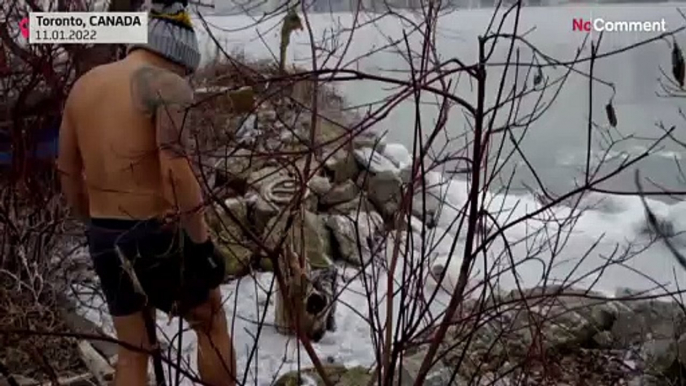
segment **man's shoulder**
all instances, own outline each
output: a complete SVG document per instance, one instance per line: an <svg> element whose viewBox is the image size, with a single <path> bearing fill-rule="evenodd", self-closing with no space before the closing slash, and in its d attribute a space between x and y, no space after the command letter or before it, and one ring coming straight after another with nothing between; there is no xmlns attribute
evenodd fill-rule
<svg viewBox="0 0 686 386"><path fill-rule="evenodd" d="M70 99L76 98L85 90L89 89L93 84L98 82L98 79L102 79L107 77L108 73L113 71L111 62L106 64L98 65L87 71L75 80L73 84L69 93Z"/></svg>
<svg viewBox="0 0 686 386"><path fill-rule="evenodd" d="M180 75L174 72L164 68L148 64L138 66L131 71L131 82L137 82L144 83L157 88L161 87L164 88L172 87L176 88L178 87L190 89L190 84L188 80Z"/></svg>
<svg viewBox="0 0 686 386"><path fill-rule="evenodd" d="M151 65L143 65L132 71L131 80L132 91L137 91L142 96L152 97L155 99L162 99L174 102L178 102L189 101L193 99L193 90L188 80L177 74L164 68Z"/></svg>

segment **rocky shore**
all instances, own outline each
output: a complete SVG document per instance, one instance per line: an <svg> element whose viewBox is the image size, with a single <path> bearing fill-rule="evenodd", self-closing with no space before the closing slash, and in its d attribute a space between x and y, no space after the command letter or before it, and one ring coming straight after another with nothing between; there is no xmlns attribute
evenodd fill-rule
<svg viewBox="0 0 686 386"><path fill-rule="evenodd" d="M473 300L465 304L465 310L451 327L438 355L443 357L432 368L423 386L469 385L591 385L606 386L615 385L650 386L684 384L686 341L686 315L682 307L675 302L646 299L629 291L619 291L616 297L610 298L599 293L551 287L509 292L481 303ZM405 351L397 385L413 385L420 365L427 351L428 342ZM328 370L339 386L369 384L373 371L359 367L343 369L339 366L332 366ZM281 386L296 385L297 373L283 375L276 384ZM323 384L312 368L301 372L301 378L309 378L318 385Z"/></svg>
<svg viewBox="0 0 686 386"><path fill-rule="evenodd" d="M311 172L302 202L305 214L304 228L308 260L313 271L333 266L362 268L370 264L385 264L384 236L401 223L396 216L400 208L401 194L411 178L411 156L404 147L387 143L379 133L354 135L349 129L355 123L320 117L314 143L310 134L311 116L306 109L284 109L264 103L256 112L232 117L228 127L235 127L224 156L216 156L212 161L213 192L221 197L211 223L219 246L227 257L229 278L272 268L269 260L261 254L249 234L267 238L276 229L280 212L302 187L308 149L315 144L319 149L309 164ZM440 358L423 385L439 386L448 385L685 385L686 319L683 307L675 301L636 299L627 290L612 299L600 293L551 286L495 295L484 301L471 299L465 302L441 347ZM424 332L425 341L405 350L399 385L412 385L433 333L431 329ZM337 385L368 385L374 369L329 365L326 370ZM437 196L416 194L412 220L434 228L440 201ZM297 385L298 374L289 372L277 381L277 385ZM323 385L313 368L300 371L300 377ZM433 271L446 268L435 261L428 261ZM426 210L418 210L424 200Z"/></svg>

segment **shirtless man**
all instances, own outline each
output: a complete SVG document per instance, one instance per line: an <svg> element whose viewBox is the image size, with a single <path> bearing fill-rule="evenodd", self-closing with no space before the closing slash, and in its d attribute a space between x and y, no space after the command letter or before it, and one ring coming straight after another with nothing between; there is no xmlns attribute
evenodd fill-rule
<svg viewBox="0 0 686 386"><path fill-rule="evenodd" d="M213 386L235 386L235 357L218 287L224 276L223 260L216 257L203 215L201 190L187 153L189 148L183 128L185 114L193 99L193 90L184 78L198 67L200 55L184 2L154 2L150 17L148 45L131 46L127 57L119 61L94 68L76 82L67 99L60 131L58 164L63 192L76 215L88 224L89 250L112 316L118 339L147 351L131 350L120 345L115 378L115 386L142 386L147 384L147 372L150 346L142 313L154 308L184 317L194 329L198 337L198 367L202 381Z"/></svg>

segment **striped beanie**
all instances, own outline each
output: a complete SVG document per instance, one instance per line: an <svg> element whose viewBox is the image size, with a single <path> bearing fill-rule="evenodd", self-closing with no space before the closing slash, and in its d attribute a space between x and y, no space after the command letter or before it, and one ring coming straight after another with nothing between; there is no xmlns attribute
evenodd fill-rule
<svg viewBox="0 0 686 386"><path fill-rule="evenodd" d="M128 53L135 49L144 49L155 53L170 61L183 66L188 74L194 73L200 62L200 55L197 38L187 9L188 0L153 0L149 14L148 33L148 43L131 45L128 49Z"/></svg>

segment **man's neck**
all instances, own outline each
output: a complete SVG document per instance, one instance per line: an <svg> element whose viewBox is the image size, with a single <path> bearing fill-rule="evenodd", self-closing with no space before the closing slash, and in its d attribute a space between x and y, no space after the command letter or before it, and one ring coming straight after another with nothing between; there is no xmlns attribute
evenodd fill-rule
<svg viewBox="0 0 686 386"><path fill-rule="evenodd" d="M163 68L178 74L184 77L185 74L182 67L154 53L148 51L144 49L137 49L129 53L126 60L131 60L148 64Z"/></svg>

